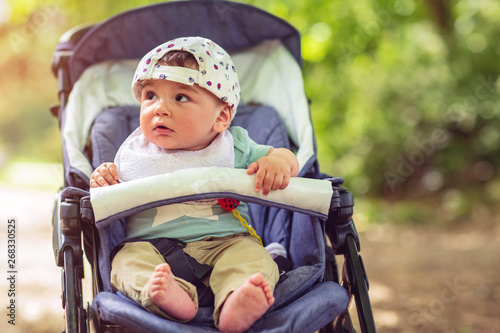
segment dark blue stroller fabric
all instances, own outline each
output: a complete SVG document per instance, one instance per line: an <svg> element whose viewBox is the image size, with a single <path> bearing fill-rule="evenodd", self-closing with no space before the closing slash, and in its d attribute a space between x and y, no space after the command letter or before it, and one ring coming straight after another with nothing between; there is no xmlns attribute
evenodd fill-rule
<svg viewBox="0 0 500 333"><path fill-rule="evenodd" d="M312 332L324 326L345 309L348 302L346 291L338 284L331 282L321 282L324 273L325 253L323 226L319 219L304 214L271 207L249 204L250 214L253 225L263 239L264 243L279 242L288 250L288 254L296 269L287 273L287 278L276 287L275 294L276 302L262 318L254 324L250 331L261 332ZM213 308L201 308L195 318L188 324L182 324L166 320L148 313L133 302L119 293L114 293L109 281L110 264L108 258L114 246L120 243L124 237L124 221L120 220L98 227L101 245L98 250L100 259L99 264L104 290L94 298L94 308L101 319L127 327L146 330L152 332L191 332L206 331L211 327L214 331L212 315ZM105 161L112 161L120 144L139 123L139 111L137 107L124 107L105 110L96 118L91 134L94 155L92 161L94 167ZM289 143L283 123L274 109L262 106L241 106L233 124L245 127L249 132L250 137L259 143L272 145L276 147L289 147Z"/></svg>

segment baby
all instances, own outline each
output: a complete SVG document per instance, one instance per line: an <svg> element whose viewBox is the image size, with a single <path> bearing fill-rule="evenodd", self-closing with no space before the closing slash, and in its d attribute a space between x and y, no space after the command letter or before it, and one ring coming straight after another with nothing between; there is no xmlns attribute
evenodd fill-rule
<svg viewBox="0 0 500 333"><path fill-rule="evenodd" d="M238 106L240 91L237 74L230 56L219 46L209 39L198 37L187 37L173 40L158 46L145 55L139 64L132 85L134 95L140 102L140 127L131 134L121 146L113 163L104 163L95 170L90 179L90 187L114 185L121 181L126 181L187 168L211 166L245 168L248 175L255 175L255 191L267 195L270 191L287 188L291 177L297 176L299 168L295 155L290 150L255 144L244 129L230 125ZM154 246L146 240L163 237L174 238L187 243L184 252L203 264L214 266L208 282L215 296L214 322L221 332L243 332L264 315L274 301L273 290L279 278L278 268L269 254L256 238L251 235L234 214L215 202L206 200L155 208L136 214L128 219L125 231L127 243L120 249L112 260L111 281L113 287L132 299L148 311L178 321L189 321L196 315L198 307L197 290L192 284L174 275L169 264ZM246 204L242 202L237 208L243 218L248 220Z"/></svg>

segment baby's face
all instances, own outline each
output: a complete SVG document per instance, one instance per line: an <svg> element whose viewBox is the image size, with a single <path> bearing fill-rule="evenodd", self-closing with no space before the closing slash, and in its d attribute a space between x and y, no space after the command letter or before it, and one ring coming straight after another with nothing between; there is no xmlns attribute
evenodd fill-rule
<svg viewBox="0 0 500 333"><path fill-rule="evenodd" d="M228 106L219 102L218 98L208 91L195 84L191 86L166 80L147 80L142 88L141 97L140 126L145 137L151 142L165 149L188 150L195 151L207 147L222 129L218 124L221 111Z"/></svg>

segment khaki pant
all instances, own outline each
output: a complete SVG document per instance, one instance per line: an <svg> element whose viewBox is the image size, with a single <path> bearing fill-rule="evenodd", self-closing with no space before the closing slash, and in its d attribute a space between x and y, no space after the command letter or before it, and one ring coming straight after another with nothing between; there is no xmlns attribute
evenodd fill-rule
<svg viewBox="0 0 500 333"><path fill-rule="evenodd" d="M184 251L201 263L213 266L209 282L211 288L215 296L214 322L217 327L221 308L230 293L237 289L251 276L256 273L261 273L273 289L279 278L279 272L277 266L265 248L261 246L255 237L242 234L238 234L219 238L209 237L200 241L187 243ZM157 249L148 242L134 242L127 244L117 253L112 262L111 281L113 287L132 299L149 312L166 318L173 319L153 303L148 295L149 285L149 280L156 266L166 262ZM174 277L177 282L188 293L198 309L198 299L196 287L187 281Z"/></svg>

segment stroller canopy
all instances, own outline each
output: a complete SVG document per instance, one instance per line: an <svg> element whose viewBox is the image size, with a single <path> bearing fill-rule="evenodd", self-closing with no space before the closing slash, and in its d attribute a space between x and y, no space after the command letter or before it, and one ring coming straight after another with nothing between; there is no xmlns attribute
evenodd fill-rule
<svg viewBox="0 0 500 333"><path fill-rule="evenodd" d="M265 40L280 40L301 66L300 36L297 30L288 23L254 7L243 4L223 1L180 1L154 5L140 8L120 14L92 27L77 44L74 48L71 42L62 41L56 50L65 50L72 49L74 53L69 62L71 85L75 82L86 68L94 64L107 60L140 59L152 48L166 41L177 37L199 35L200 30L204 31L203 36L215 41L223 48L230 53L252 47L259 44ZM206 30L207 25L217 27L216 29Z"/></svg>

